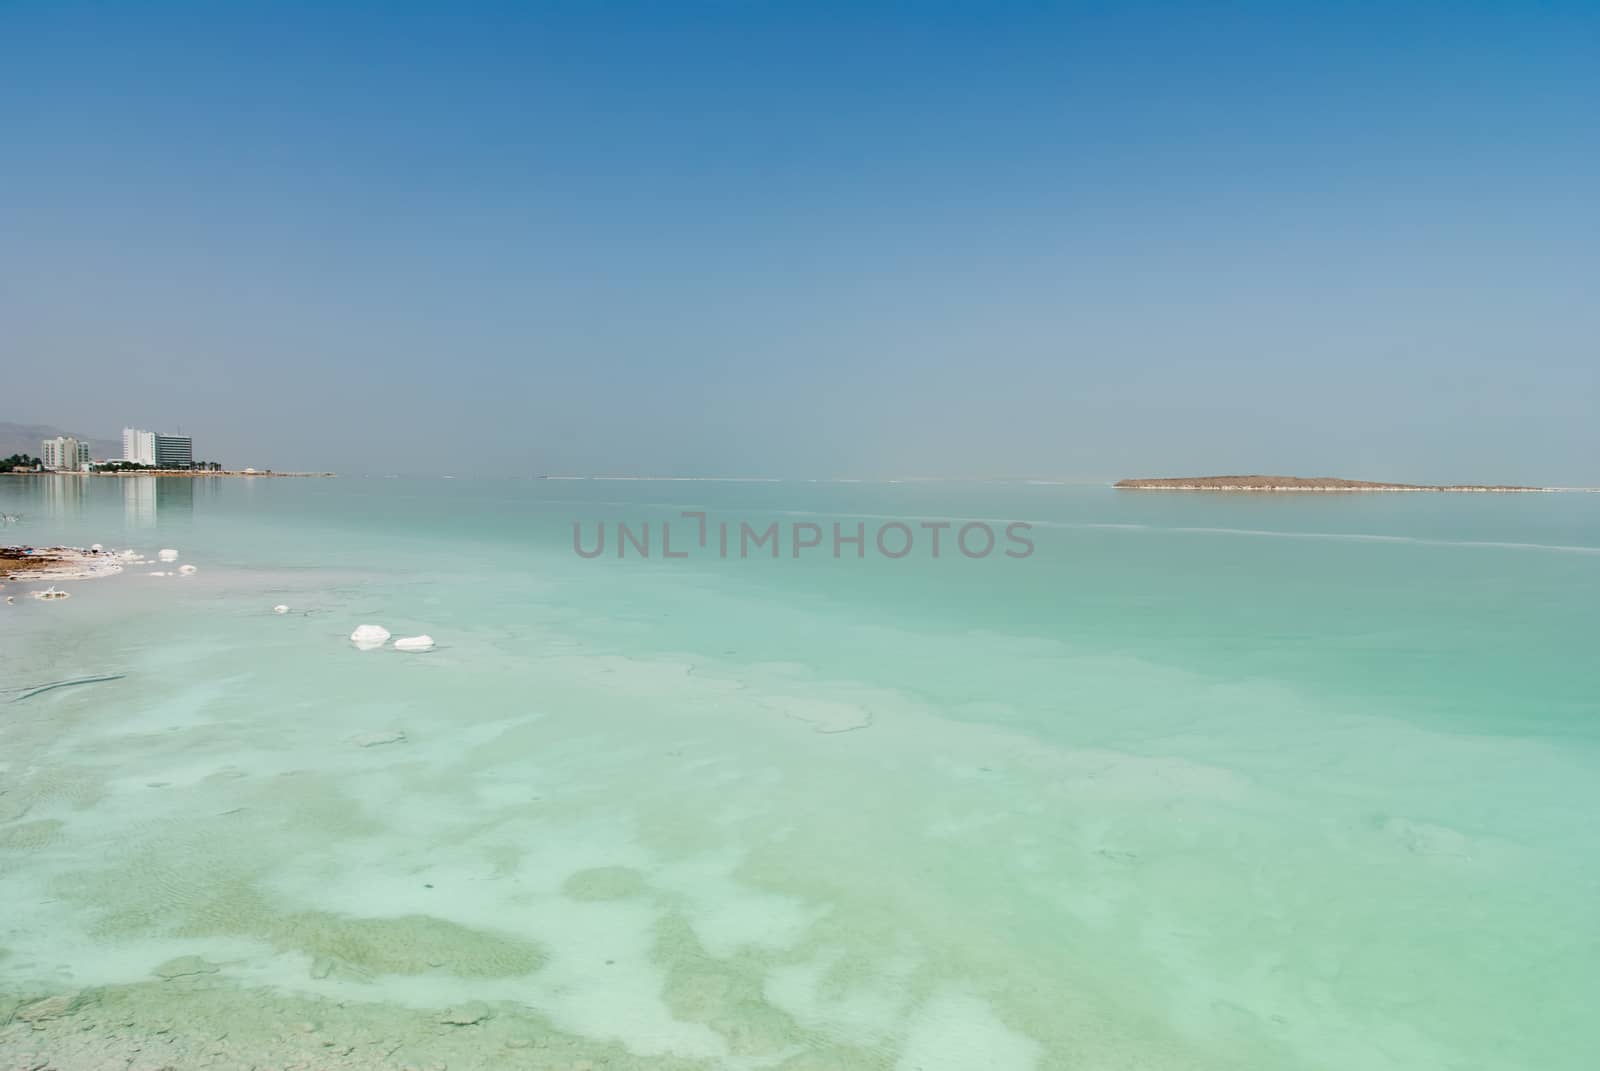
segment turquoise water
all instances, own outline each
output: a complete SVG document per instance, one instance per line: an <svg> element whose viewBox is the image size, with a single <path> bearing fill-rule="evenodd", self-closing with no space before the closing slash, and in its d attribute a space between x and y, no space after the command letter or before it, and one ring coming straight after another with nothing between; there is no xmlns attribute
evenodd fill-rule
<svg viewBox="0 0 1600 1071"><path fill-rule="evenodd" d="M61 584L73 599L0 605L0 689L101 674L125 676L0 704L0 1005L89 987L120 1019L85 1009L71 1039L35 1025L0 1042L90 1061L182 1007L183 1031L228 1023L254 1063L288 1051L273 1027L241 1028L250 1007L394 1039L393 1066L453 1045L451 1066L970 1069L1589 1069L1600 1044L1592 1008L1600 993L1600 699L1600 495L1208 495L1023 484L336 479L134 480L0 477L0 512L23 515L0 542L178 549L195 576L123 575ZM579 558L572 523L679 526L683 509L752 525L940 519L1032 522L1033 555L983 558L781 557ZM346 637L364 621L437 640L434 652L357 651ZM439 1010L473 1000L493 1013L474 1025L438 1025ZM206 961L202 972L162 979L179 956Z"/></svg>

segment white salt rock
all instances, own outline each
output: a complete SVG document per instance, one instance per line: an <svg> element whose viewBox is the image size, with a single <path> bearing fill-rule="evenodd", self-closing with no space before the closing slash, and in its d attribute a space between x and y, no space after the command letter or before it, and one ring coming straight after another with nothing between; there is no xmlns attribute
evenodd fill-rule
<svg viewBox="0 0 1600 1071"><path fill-rule="evenodd" d="M417 636L400 638L394 641L394 648L401 651L414 652L422 652L434 649L435 643L430 636L425 634Z"/></svg>
<svg viewBox="0 0 1600 1071"><path fill-rule="evenodd" d="M272 607L272 612L276 614L285 614L289 611L289 607L284 604L279 604Z"/></svg>
<svg viewBox="0 0 1600 1071"><path fill-rule="evenodd" d="M91 551L98 553L102 551L103 549L102 545L98 543L91 544Z"/></svg>
<svg viewBox="0 0 1600 1071"><path fill-rule="evenodd" d="M197 571L197 567L191 564L184 564L179 567L178 572L183 575L194 575Z"/></svg>
<svg viewBox="0 0 1600 1071"><path fill-rule="evenodd" d="M179 558L179 553L176 549L168 548L163 548L158 551L158 559L163 562L170 562L175 561Z"/></svg>
<svg viewBox="0 0 1600 1071"><path fill-rule="evenodd" d="M350 637L351 641L359 648L365 650L381 647L387 642L391 635L389 631L381 626L368 624L362 624L353 631Z"/></svg>
<svg viewBox="0 0 1600 1071"><path fill-rule="evenodd" d="M152 571L148 573L149 576L158 577L164 577L168 574L163 571Z"/></svg>

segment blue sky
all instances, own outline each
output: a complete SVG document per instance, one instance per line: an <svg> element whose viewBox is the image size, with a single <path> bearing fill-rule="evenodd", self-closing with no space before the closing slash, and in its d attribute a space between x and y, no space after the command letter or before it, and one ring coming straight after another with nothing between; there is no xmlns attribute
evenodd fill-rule
<svg viewBox="0 0 1600 1071"><path fill-rule="evenodd" d="M362 4L90 4L0 1L0 360L28 374L0 391L0 418L111 436L125 423L191 432L201 453L235 464L377 472L505 471L1114 477L1212 470L1600 484L1600 62L1600 7L1593 4Z"/></svg>

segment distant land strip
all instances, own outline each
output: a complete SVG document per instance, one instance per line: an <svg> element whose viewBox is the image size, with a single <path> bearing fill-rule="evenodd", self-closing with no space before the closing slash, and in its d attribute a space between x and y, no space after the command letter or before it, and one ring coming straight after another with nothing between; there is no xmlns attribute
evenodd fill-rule
<svg viewBox="0 0 1600 1071"><path fill-rule="evenodd" d="M190 469L159 469L145 468L102 472L92 472L16 470L5 475L34 477L132 478L141 477L174 477L198 479L215 477L268 478L334 478L338 474L331 472L289 472L266 470L212 470Z"/></svg>
<svg viewBox="0 0 1600 1071"><path fill-rule="evenodd" d="M1315 492L1540 492L1550 488L1509 485L1422 485L1365 481L1326 477L1303 477L1272 475L1225 475L1195 477L1130 479L1119 480L1113 487L1120 489L1198 491Z"/></svg>

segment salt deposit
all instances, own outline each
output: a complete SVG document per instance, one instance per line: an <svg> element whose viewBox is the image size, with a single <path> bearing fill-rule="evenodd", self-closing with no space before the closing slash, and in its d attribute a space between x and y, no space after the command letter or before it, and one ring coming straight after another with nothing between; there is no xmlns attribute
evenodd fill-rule
<svg viewBox="0 0 1600 1071"><path fill-rule="evenodd" d="M383 646L390 638L390 632L381 626L369 624L362 624L353 631L350 636L351 641L359 648L364 650L375 649Z"/></svg>
<svg viewBox="0 0 1600 1071"><path fill-rule="evenodd" d="M435 643L431 637L425 634L417 636L398 638L394 643L394 649L409 652L422 652L434 649Z"/></svg>

